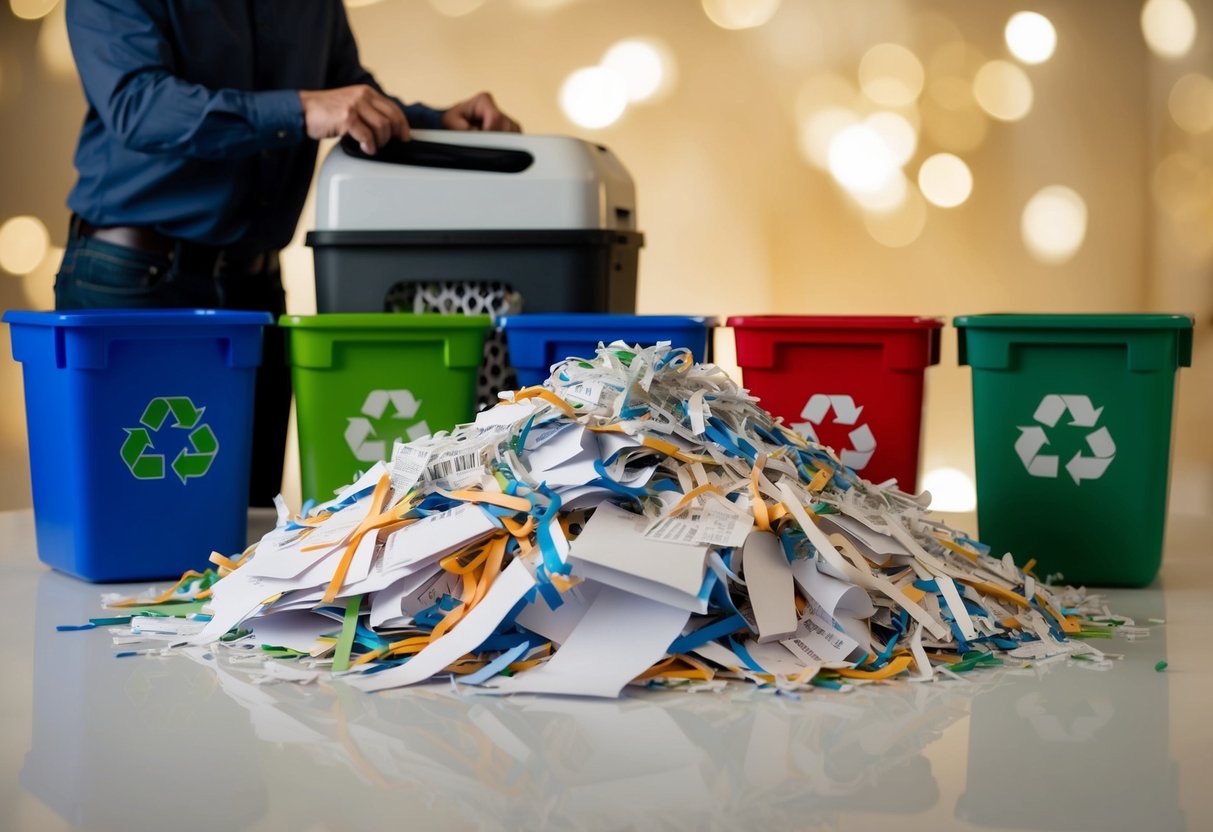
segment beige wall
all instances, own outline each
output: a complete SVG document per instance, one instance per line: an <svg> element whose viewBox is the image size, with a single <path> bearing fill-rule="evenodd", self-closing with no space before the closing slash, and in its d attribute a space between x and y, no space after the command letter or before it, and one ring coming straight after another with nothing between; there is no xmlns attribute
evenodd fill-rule
<svg viewBox="0 0 1213 832"><path fill-rule="evenodd" d="M1026 69L1036 94L1031 114L1014 124L985 120L985 141L962 153L976 180L971 198L955 210L927 207L925 227L916 241L902 248L884 248L868 235L862 214L824 172L810 166L799 153L795 101L804 81L828 71L854 80L861 55L873 44L896 41L922 56L932 81L932 53L960 39L988 58L1007 58L1001 27L1019 4L829 0L784 0L773 21L757 29L727 32L710 23L696 0L491 0L465 17L449 18L422 0L387 0L350 11L366 65L399 96L442 106L479 89L490 89L529 132L578 134L611 146L638 183L640 226L648 238L641 262L640 311L726 314L778 312L937 314L996 311L1183 311L1198 316L1196 367L1181 374L1173 510L1204 513L1213 501L1213 187L1193 192L1179 215L1152 191L1155 167L1170 153L1187 151L1207 182L1213 181L1213 132L1190 137L1171 122L1166 99L1180 75L1213 67L1213 1L1190 0L1200 28L1190 55L1171 63L1152 56L1141 39L1139 2L1040 2L1030 7L1049 16L1058 29L1059 47L1051 61ZM0 10L0 219L31 213L46 222L54 244L63 245L66 220L63 200L72 180L70 159L83 106L75 77L50 69L38 49L57 40L55 11L46 21L23 22ZM566 119L555 102L562 79L575 68L595 64L611 43L633 35L654 36L668 43L678 65L678 83L661 103L633 106L616 124L598 131L579 129ZM955 366L955 338L948 330L942 364L930 371L924 467L952 466L972 472L968 372ZM1020 213L1034 191L1063 183L1085 198L1089 214L1086 242L1075 257L1063 265L1042 265L1028 254L1020 234ZM19 375L3 344L0 380L0 508L27 505L29 498ZM53 252L31 276L0 275L0 307L48 307L56 257ZM293 311L312 311L310 253L296 245L287 254ZM949 144L948 124L923 99L919 148L906 171ZM311 224L310 203L300 232Z"/></svg>

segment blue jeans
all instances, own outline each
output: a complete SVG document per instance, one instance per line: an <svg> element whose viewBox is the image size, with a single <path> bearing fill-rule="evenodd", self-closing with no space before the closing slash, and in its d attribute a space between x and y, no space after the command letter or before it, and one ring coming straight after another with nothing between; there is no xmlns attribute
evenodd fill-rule
<svg viewBox="0 0 1213 832"><path fill-rule="evenodd" d="M132 249L99 240L79 236L72 230L55 283L55 306L59 310L90 308L223 308L218 285L211 275L187 274L176 268L171 259L161 255Z"/></svg>
<svg viewBox="0 0 1213 832"><path fill-rule="evenodd" d="M73 224L55 285L55 305L58 310L93 308L149 309L166 308L213 308L270 312L276 318L286 312L285 295L277 265L259 274L207 273L180 268L170 257L128 248L77 234ZM262 365L257 369L249 503L254 506L269 506L280 490L291 394L291 379L285 356L284 331L276 327L267 327L264 333Z"/></svg>

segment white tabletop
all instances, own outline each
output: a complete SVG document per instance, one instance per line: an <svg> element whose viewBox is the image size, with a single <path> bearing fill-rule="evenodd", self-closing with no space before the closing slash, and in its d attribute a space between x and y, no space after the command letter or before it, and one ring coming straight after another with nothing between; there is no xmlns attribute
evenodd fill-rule
<svg viewBox="0 0 1213 832"><path fill-rule="evenodd" d="M1076 663L970 673L964 682L887 684L843 695L825 691L794 700L740 685L726 693L679 694L629 688L619 701L455 695L447 685L366 695L337 683L256 685L183 656L115 658L108 631L56 632L56 625L81 623L100 614L99 592L142 588L91 585L49 570L36 561L30 512L0 513L0 830L137 830L638 829L939 829L1132 830L1213 829L1213 721L1208 703L1213 682L1213 518L1178 518L1172 523L1162 575L1150 589L1109 591L1110 607L1139 621L1166 619L1147 639L1097 642L1099 647L1125 656L1106 672Z"/></svg>

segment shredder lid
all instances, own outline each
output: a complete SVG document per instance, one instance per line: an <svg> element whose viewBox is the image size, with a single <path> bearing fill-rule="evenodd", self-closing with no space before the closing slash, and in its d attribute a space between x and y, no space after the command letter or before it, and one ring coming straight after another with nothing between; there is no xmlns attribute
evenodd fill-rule
<svg viewBox="0 0 1213 832"><path fill-rule="evenodd" d="M335 146L322 162L316 185L316 232L342 233L376 231L496 231L592 229L616 232L637 232L636 198L633 180L619 159L606 146L566 136L471 131L415 130L411 137L424 143L419 149L391 146L379 157L370 157Z"/></svg>
<svg viewBox="0 0 1213 832"><path fill-rule="evenodd" d="M953 325L958 328L991 329L1046 329L1069 330L1075 329L1092 330L1115 329L1143 330L1154 329L1180 330L1193 328L1193 316L1180 314L1132 314L1128 313L1098 314L986 314L957 316L953 320Z"/></svg>
<svg viewBox="0 0 1213 832"><path fill-rule="evenodd" d="M862 330L883 329L938 329L943 327L943 318L915 316L832 316L754 315L756 316L734 316L727 319L727 326L735 328L787 329L858 329Z"/></svg>
<svg viewBox="0 0 1213 832"><path fill-rule="evenodd" d="M4 313L3 319L6 323L34 326L83 328L94 327L184 326L213 325L252 325L261 326L273 324L273 316L267 312L202 309L83 309L59 311L11 310Z"/></svg>

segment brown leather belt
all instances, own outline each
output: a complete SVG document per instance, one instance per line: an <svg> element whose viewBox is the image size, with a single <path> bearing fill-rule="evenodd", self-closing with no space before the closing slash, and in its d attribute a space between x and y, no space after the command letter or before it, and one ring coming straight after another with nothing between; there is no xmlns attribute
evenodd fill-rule
<svg viewBox="0 0 1213 832"><path fill-rule="evenodd" d="M276 251L250 253L228 248L202 245L169 237L146 227L119 226L99 227L74 214L73 223L76 233L83 237L97 240L141 252L158 255L173 260L183 267L213 273L258 275L277 268L278 260Z"/></svg>

